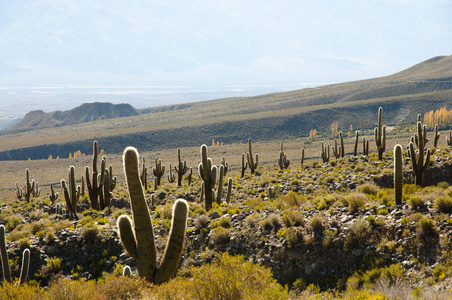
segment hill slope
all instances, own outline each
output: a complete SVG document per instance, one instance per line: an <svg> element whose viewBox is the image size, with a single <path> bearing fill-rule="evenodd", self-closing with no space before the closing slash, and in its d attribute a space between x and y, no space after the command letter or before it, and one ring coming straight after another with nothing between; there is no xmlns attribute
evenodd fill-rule
<svg viewBox="0 0 452 300"><path fill-rule="evenodd" d="M178 105L165 106L140 110L140 115L91 122L43 130L35 130L16 135L1 135L0 146L0 159L10 159L45 158L51 155L66 156L69 152L79 150L90 154L93 139L100 140L106 152L121 152L126 146L134 145L144 152L169 147L197 146L203 143L209 144L213 138L226 143L244 142L249 137L258 140L269 140L304 137L309 135L310 130L315 129L320 132L328 132L331 124L336 121L341 129L348 130L350 125L356 130L371 130L375 127L378 107L383 106L383 121L385 125L413 124L418 114L443 107L452 108L452 56L440 56L428 60L393 75L378 78L252 97L222 99ZM69 134L75 131L79 134L75 136Z"/></svg>
<svg viewBox="0 0 452 300"><path fill-rule="evenodd" d="M86 103L73 109L66 111L57 111L49 113L46 113L41 110L33 111L29 112L21 121L4 131L6 133L11 133L45 128L71 125L99 120L124 117L137 115L139 114L135 108L128 104L115 104L94 102L96 103Z"/></svg>

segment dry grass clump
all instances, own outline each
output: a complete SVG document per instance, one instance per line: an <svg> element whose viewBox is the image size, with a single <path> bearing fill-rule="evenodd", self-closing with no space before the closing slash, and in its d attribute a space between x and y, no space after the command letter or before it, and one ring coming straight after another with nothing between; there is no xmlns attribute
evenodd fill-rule
<svg viewBox="0 0 452 300"><path fill-rule="evenodd" d="M362 193L357 192L349 194L346 198L348 205L350 214L353 214L357 212L364 206L367 201L367 197Z"/></svg>
<svg viewBox="0 0 452 300"><path fill-rule="evenodd" d="M371 228L370 223L362 219L358 219L348 228L348 232L344 244L344 248L347 250L351 250L357 247L364 248L369 240L371 233Z"/></svg>
<svg viewBox="0 0 452 300"><path fill-rule="evenodd" d="M262 225L265 230L269 231L273 229L277 229L277 228L281 227L281 223L278 215L271 213L268 217L263 220L262 221Z"/></svg>
<svg viewBox="0 0 452 300"><path fill-rule="evenodd" d="M380 190L380 187L372 183L366 183L357 187L356 190L358 192L370 195L377 195Z"/></svg>
<svg viewBox="0 0 452 300"><path fill-rule="evenodd" d="M421 196L417 195L410 195L407 200L407 202L413 210L418 210L424 208L425 204L425 202L423 198Z"/></svg>
<svg viewBox="0 0 452 300"><path fill-rule="evenodd" d="M441 196L437 198L436 198L433 204L434 206L434 208L443 213L452 213L452 198L451 198L448 196Z"/></svg>

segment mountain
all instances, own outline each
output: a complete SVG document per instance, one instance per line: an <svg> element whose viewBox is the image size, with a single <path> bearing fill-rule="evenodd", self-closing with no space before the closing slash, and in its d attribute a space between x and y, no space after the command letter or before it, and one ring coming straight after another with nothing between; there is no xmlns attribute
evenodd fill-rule
<svg viewBox="0 0 452 300"><path fill-rule="evenodd" d="M126 146L133 145L142 151L152 151L165 148L194 146L211 143L212 139L226 143L245 142L250 136L254 140L267 141L306 137L313 128L327 137L332 123L338 123L340 129L348 131L350 127L370 135L377 122L377 107L383 107L383 122L387 125L413 125L418 114L445 107L452 108L452 56L438 56L395 74L383 77L298 90L251 97L231 98L157 107L140 110L141 114L124 117L65 126L33 130L16 135L0 135L0 160L10 159L47 158L49 155L67 157L68 153L80 150L86 153L91 153L93 139L97 139L107 153L120 153ZM68 134L77 130L77 136ZM33 128L31 124L23 128Z"/></svg>
<svg viewBox="0 0 452 300"><path fill-rule="evenodd" d="M93 103L85 103L73 109L66 111L58 111L46 113L41 110L32 111L26 114L24 118L20 121L3 132L8 133L20 132L45 128L72 125L100 120L132 116L139 115L138 111L129 104L116 104L95 102Z"/></svg>

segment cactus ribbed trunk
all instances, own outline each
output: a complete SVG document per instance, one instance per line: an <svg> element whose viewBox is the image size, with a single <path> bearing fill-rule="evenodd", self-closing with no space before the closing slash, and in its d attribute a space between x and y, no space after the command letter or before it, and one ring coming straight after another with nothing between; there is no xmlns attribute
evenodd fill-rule
<svg viewBox="0 0 452 300"><path fill-rule="evenodd" d="M210 158L208 158L207 149L207 145L201 145L201 162L198 168L200 176L204 183L204 188L205 208L208 212L212 208L213 196L213 189L215 185L217 172L217 168L214 164L213 166Z"/></svg>
<svg viewBox="0 0 452 300"><path fill-rule="evenodd" d="M382 107L379 107L378 114L378 125L375 129L374 133L375 137L375 141L378 153L378 159L381 161L383 158L383 154L385 150L386 146L386 132L385 128L387 128L383 125L382 127Z"/></svg>
<svg viewBox="0 0 452 300"><path fill-rule="evenodd" d="M255 160L253 156L252 149L251 138L249 138L248 141L249 146L249 150L247 153L247 157L248 165L250 168L251 174L254 175L255 173L255 171L258 165L258 154L255 155Z"/></svg>
<svg viewBox="0 0 452 300"><path fill-rule="evenodd" d="M355 134L355 139L354 152L354 156L357 156L358 155L358 151L359 137L359 131L356 131Z"/></svg>
<svg viewBox="0 0 452 300"><path fill-rule="evenodd" d="M417 132L419 148L418 151L415 151L414 145L411 141L409 145L409 150L412 167L413 171L415 175L415 183L418 187L423 185L423 178L425 170L428 168L430 157L430 150L428 149L426 153L425 159L424 160L425 138L422 132L425 132L425 125L422 127L421 122L417 122Z"/></svg>
<svg viewBox="0 0 452 300"><path fill-rule="evenodd" d="M179 147L177 150L178 159L178 163L176 167L175 165L175 169L178 175L178 185L179 187L182 186L182 180L183 176L187 171L186 161L182 161L181 158L181 152Z"/></svg>
<svg viewBox="0 0 452 300"><path fill-rule="evenodd" d="M403 155L402 146L398 144L394 147L394 180L395 200L397 205L400 205L402 203L403 187L403 166L402 153Z"/></svg>

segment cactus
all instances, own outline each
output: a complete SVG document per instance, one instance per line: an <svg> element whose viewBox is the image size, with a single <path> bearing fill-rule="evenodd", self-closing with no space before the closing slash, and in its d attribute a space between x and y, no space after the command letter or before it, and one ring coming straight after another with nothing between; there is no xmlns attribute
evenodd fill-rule
<svg viewBox="0 0 452 300"><path fill-rule="evenodd" d="M330 146L328 144L324 144L324 142L321 142L321 153L320 153L323 163L327 163L329 162L330 150Z"/></svg>
<svg viewBox="0 0 452 300"><path fill-rule="evenodd" d="M22 199L23 195L23 189L21 188L19 188L17 181L16 184L16 197L20 200Z"/></svg>
<svg viewBox="0 0 452 300"><path fill-rule="evenodd" d="M38 210L42 210L42 203L40 200L38 203Z"/></svg>
<svg viewBox="0 0 452 300"><path fill-rule="evenodd" d="M301 151L301 167L303 167L304 161L305 152L305 148L302 148Z"/></svg>
<svg viewBox="0 0 452 300"><path fill-rule="evenodd" d="M188 205L186 201L182 199L176 200L173 206L172 226L170 232L164 255L159 266L157 266L157 257L152 222L146 202L143 188L140 180L138 164L139 160L137 150L131 146L125 149L123 158L125 175L129 193L133 219L133 222L126 214L119 217L117 222L120 240L126 252L137 261L137 267L138 275L155 284L159 284L169 280L173 275L177 267L183 248L188 212Z"/></svg>
<svg viewBox="0 0 452 300"><path fill-rule="evenodd" d="M332 148L333 155L336 159L336 160L340 157L341 147L342 146L338 146L337 141L338 140L334 140L334 146Z"/></svg>
<svg viewBox="0 0 452 300"><path fill-rule="evenodd" d="M100 202L100 209L105 209L106 207L110 207L111 200L112 196L112 193L116 186L116 184L117 178L112 176L112 166L110 165L108 169L105 169L104 173L105 171L103 186L103 197L99 197L104 201Z"/></svg>
<svg viewBox="0 0 452 300"><path fill-rule="evenodd" d="M274 199L274 191L272 187L268 187L268 191L269 199Z"/></svg>
<svg viewBox="0 0 452 300"><path fill-rule="evenodd" d="M56 214L59 215L61 214L60 204L58 202L56 205Z"/></svg>
<svg viewBox="0 0 452 300"><path fill-rule="evenodd" d="M198 167L199 174L204 184L204 188L205 208L208 212L212 208L213 194L213 189L215 185L217 172L217 166L213 165L211 160L208 156L207 150L207 146L203 144L201 147L201 162Z"/></svg>
<svg viewBox="0 0 452 300"><path fill-rule="evenodd" d="M85 178L83 174L81 177L81 197L84 197L85 193Z"/></svg>
<svg viewBox="0 0 452 300"><path fill-rule="evenodd" d="M430 157L430 149L427 150L425 160L424 157L425 139L423 136L423 129L420 121L417 124L417 133L419 145L418 151L415 151L414 145L411 141L409 144L409 149L412 166L413 171L415 176L415 184L422 187L424 172L428 168Z"/></svg>
<svg viewBox="0 0 452 300"><path fill-rule="evenodd" d="M366 139L364 136L362 140L363 144L363 156L368 156L369 154L369 140L366 140Z"/></svg>
<svg viewBox="0 0 452 300"><path fill-rule="evenodd" d="M160 187L161 182L161 178L162 178L165 172L165 167L166 166L162 165L162 161L157 158L155 158L155 168L154 166L153 171L154 177L156 178L155 187L155 191L159 185ZM171 171L171 168L170 169Z"/></svg>
<svg viewBox="0 0 452 300"><path fill-rule="evenodd" d="M188 174L187 178L188 184L188 186L190 186L192 182L193 172L193 168L190 168Z"/></svg>
<svg viewBox="0 0 452 300"><path fill-rule="evenodd" d="M339 134L340 138L340 142L339 153L341 158L344 158L345 156L345 149L344 144L342 131L340 131Z"/></svg>
<svg viewBox="0 0 452 300"><path fill-rule="evenodd" d="M283 143L281 140L280 151L280 156L278 160L278 164L281 170L286 169L288 168L290 164L290 160L288 159L286 153L285 155L283 147Z"/></svg>
<svg viewBox="0 0 452 300"><path fill-rule="evenodd" d="M75 177L75 168L76 167L72 166L69 169L68 174L69 178L68 179L68 184L66 184L66 182L63 178L61 181L62 188L63 188L66 205L68 210L70 220L71 219L78 219L78 218L76 214L77 204L80 198L80 194L81 190L80 186L76 186Z"/></svg>
<svg viewBox="0 0 452 300"><path fill-rule="evenodd" d="M167 175L168 181L169 183L173 183L175 180L175 176L173 172L172 171L172 165L170 162L169 168L169 172L168 177Z"/></svg>
<svg viewBox="0 0 452 300"><path fill-rule="evenodd" d="M438 146L438 142L440 135L440 133L438 133L438 124L435 124L434 142L434 148L437 148Z"/></svg>
<svg viewBox="0 0 452 300"><path fill-rule="evenodd" d="M146 163L145 162L145 157L142 157L142 168L140 178L143 185L144 189L148 189L147 176L148 172L147 171Z"/></svg>
<svg viewBox="0 0 452 300"><path fill-rule="evenodd" d="M247 153L247 159L248 165L250 169L252 175L255 174L255 171L258 165L258 154L255 155L255 160L254 160L252 151L251 138L249 138L248 141L249 146L249 150Z"/></svg>
<svg viewBox="0 0 452 300"><path fill-rule="evenodd" d="M125 266L123 270L123 276L131 278L132 277L131 268L129 266Z"/></svg>
<svg viewBox="0 0 452 300"><path fill-rule="evenodd" d="M33 197L39 197L41 193L41 188L39 188L38 183L39 182L35 182L34 188L31 193Z"/></svg>
<svg viewBox="0 0 452 300"><path fill-rule="evenodd" d="M450 130L449 133L449 138L446 137L446 142L448 146L452 146L452 130Z"/></svg>
<svg viewBox="0 0 452 300"><path fill-rule="evenodd" d="M378 159L381 160L383 159L383 154L385 150L386 146L386 130L384 124L382 127L382 107L379 107L378 114L378 126L376 127L374 131L375 137L375 141L378 153Z"/></svg>
<svg viewBox="0 0 452 300"><path fill-rule="evenodd" d="M355 139L354 152L354 156L357 156L358 155L358 151L359 137L359 131L355 131Z"/></svg>
<svg viewBox="0 0 452 300"><path fill-rule="evenodd" d="M204 200L204 188L205 190L204 186L204 182L202 182L201 185L201 193L199 202L202 203Z"/></svg>
<svg viewBox="0 0 452 300"><path fill-rule="evenodd" d="M228 180L228 186L226 199L226 203L229 203L230 201L231 196L232 192L232 187L233 181L232 177L229 177Z"/></svg>
<svg viewBox="0 0 452 300"><path fill-rule="evenodd" d="M38 184L33 180L30 182L29 170L27 167L26 172L26 181L24 187L25 188L19 188L19 186L17 182L16 183L16 196L20 201L23 196L25 200L28 204L30 201L30 196L36 197L40 195L41 190L34 187Z"/></svg>
<svg viewBox="0 0 452 300"><path fill-rule="evenodd" d="M85 171L85 175L88 192L91 205L91 208L95 209L99 209L99 197L102 193L103 187L102 188L103 180L103 169L106 167L102 168L100 174L97 169L98 157L98 145L97 141L93 141L93 151L92 174L92 183L90 177L90 171L88 166L86 166ZM99 179L99 174L101 175Z"/></svg>
<svg viewBox="0 0 452 300"><path fill-rule="evenodd" d="M427 129L425 125L423 127L422 125L423 135L423 140L424 148L429 141L429 139L427 137ZM420 148L419 141L419 134L417 133L414 134L414 139L416 147ZM418 122L421 122L421 116L422 115L418 114Z"/></svg>
<svg viewBox="0 0 452 300"><path fill-rule="evenodd" d="M395 200L397 205L400 205L402 203L403 183L403 164L402 155L403 153L402 146L398 144L394 147L394 180Z"/></svg>
<svg viewBox="0 0 452 300"><path fill-rule="evenodd" d="M219 163L224 166L224 174L223 174L225 177L229 169L229 165L228 164L225 160L225 158L223 155L222 159L223 160Z"/></svg>
<svg viewBox="0 0 452 300"><path fill-rule="evenodd" d="M241 178L243 178L245 173L245 169L246 170L248 166L248 162L246 161L245 160L245 155L246 154L242 153L241 164Z"/></svg>
<svg viewBox="0 0 452 300"><path fill-rule="evenodd" d="M181 159L180 148L177 149L178 159L178 164L179 165L175 166L175 170L178 174L178 185L179 187L182 186L182 180L183 176L187 171L186 161L184 159L183 163ZM171 170L171 167L170 168Z"/></svg>
<svg viewBox="0 0 452 300"><path fill-rule="evenodd" d="M224 171L224 166L222 165L220 165L218 169L219 178L218 181L218 187L216 191L216 202L219 204L223 203L222 202L223 187Z"/></svg>
<svg viewBox="0 0 452 300"><path fill-rule="evenodd" d="M11 273L11 269L9 263L8 255L6 247L5 234L5 229L4 225L0 225L0 252L3 270L3 274L4 278L7 282L12 282ZM30 259L30 249L25 249L23 253L23 257L22 261L21 272L19 280L19 284L22 284L26 282L28 275Z"/></svg>

